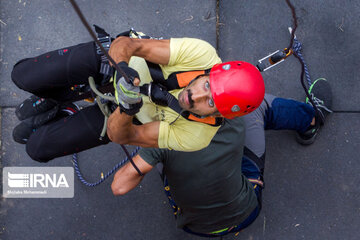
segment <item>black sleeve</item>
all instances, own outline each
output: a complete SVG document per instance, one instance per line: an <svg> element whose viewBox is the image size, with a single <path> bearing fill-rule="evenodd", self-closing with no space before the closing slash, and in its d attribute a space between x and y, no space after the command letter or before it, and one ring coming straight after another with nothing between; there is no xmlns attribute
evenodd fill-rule
<svg viewBox="0 0 360 240"><path fill-rule="evenodd" d="M149 148L142 148L139 150L139 154L142 159L151 165L154 166L158 163L160 162L164 162L166 158L168 150L167 149Z"/></svg>

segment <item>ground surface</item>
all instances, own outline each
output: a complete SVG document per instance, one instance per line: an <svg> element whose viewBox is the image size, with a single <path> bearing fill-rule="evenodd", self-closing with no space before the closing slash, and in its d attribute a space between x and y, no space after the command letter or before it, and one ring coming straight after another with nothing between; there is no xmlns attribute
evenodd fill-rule
<svg viewBox="0 0 360 240"><path fill-rule="evenodd" d="M263 197L263 210L255 223L236 237L228 236L223 239L358 239L360 220L360 180L359 176L360 114L360 81L357 71L360 66L358 59L359 52L358 41L360 33L360 3L356 1L321 0L317 1L306 0L295 3L299 24L296 37L303 43L303 52L313 79L324 77L328 79L332 87L335 113L329 118L318 139L312 146L304 147L296 143L292 132L271 132L267 133L266 187ZM290 36L287 29L291 24L291 14L284 1L253 1L247 0L207 1L203 0L167 1L163 0L149 1L136 0L132 1L119 0L93 1L77 0L90 23L95 23L107 29L110 33L115 34L133 27L155 36L172 37L197 37L208 41L215 46L224 61L243 60L254 63L259 59L271 52L288 46ZM95 188L88 188L75 179L75 196L71 199L0 199L0 239L200 239L176 229L174 220L161 188L160 180L155 171L147 175L141 185L124 197L114 197L111 192L109 180ZM1 166L44 166L31 160L25 153L24 147L12 141L11 132L18 122L14 114L14 109L28 94L16 88L10 79L11 67L20 59L41 54L43 52L91 40L68 1L19 1L0 0L0 56ZM264 73L267 92L280 96L303 100L303 94L299 80L300 65L293 56L277 67ZM112 144L79 154L81 168L88 179L97 179L100 173L112 168L124 155L118 146ZM71 157L64 157L52 161L48 166L72 166Z"/></svg>

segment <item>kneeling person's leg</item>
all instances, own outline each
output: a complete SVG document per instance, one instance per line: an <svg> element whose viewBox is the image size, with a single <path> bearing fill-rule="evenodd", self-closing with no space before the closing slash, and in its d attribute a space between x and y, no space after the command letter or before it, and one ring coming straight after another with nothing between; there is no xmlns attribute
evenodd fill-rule
<svg viewBox="0 0 360 240"><path fill-rule="evenodd" d="M263 176L265 156L265 129L275 129L277 130L284 129L301 131L305 131L310 125L315 115L314 109L308 104L289 99L279 98L269 94L265 94L265 98L259 107L253 112L243 117L245 124L245 130L246 134L244 156L249 156L252 161L256 161L256 163L260 169L261 174Z"/></svg>
<svg viewBox="0 0 360 240"><path fill-rule="evenodd" d="M99 139L104 123L104 116L96 104L94 105L83 109L73 115L67 116L55 121L42 126L35 131L30 137L26 145L26 150L30 157L35 160L41 162L46 162L52 159L71 154L95 147L101 145L106 144L111 141L106 136L101 140Z"/></svg>
<svg viewBox="0 0 360 240"><path fill-rule="evenodd" d="M301 102L290 99L280 98L268 94L264 101L265 101L267 105L266 110L264 114L264 126L266 130L272 129L275 130L294 130L302 132L306 131L315 117L315 113L314 109L311 105Z"/></svg>

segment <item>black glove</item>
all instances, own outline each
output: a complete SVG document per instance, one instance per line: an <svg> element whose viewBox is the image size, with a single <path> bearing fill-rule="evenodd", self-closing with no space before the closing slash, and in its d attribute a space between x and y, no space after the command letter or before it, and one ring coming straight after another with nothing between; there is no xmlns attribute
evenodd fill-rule
<svg viewBox="0 0 360 240"><path fill-rule="evenodd" d="M127 76L130 82L133 84L135 78L136 78L140 79L139 75L137 71L130 67L128 67L128 64L124 61L121 62L116 65L127 75ZM123 77L119 71L117 74L116 81Z"/></svg>
<svg viewBox="0 0 360 240"><path fill-rule="evenodd" d="M118 65L124 72L128 78L129 82L126 81L125 77L121 75L121 73L115 71L115 79L114 83L116 103L120 106L120 112L124 112L129 115L134 115L139 112L142 105L142 98L140 94L140 89L138 86L134 86L133 83L135 78L139 78L139 75L134 69L130 68L126 62L120 62Z"/></svg>

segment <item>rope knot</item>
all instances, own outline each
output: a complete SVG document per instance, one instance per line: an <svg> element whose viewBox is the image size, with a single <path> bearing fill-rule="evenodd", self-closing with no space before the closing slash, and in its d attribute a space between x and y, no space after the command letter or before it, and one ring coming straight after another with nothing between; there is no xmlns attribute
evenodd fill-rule
<svg viewBox="0 0 360 240"><path fill-rule="evenodd" d="M294 52L299 53L302 49L302 45L295 37L294 40L292 48Z"/></svg>

